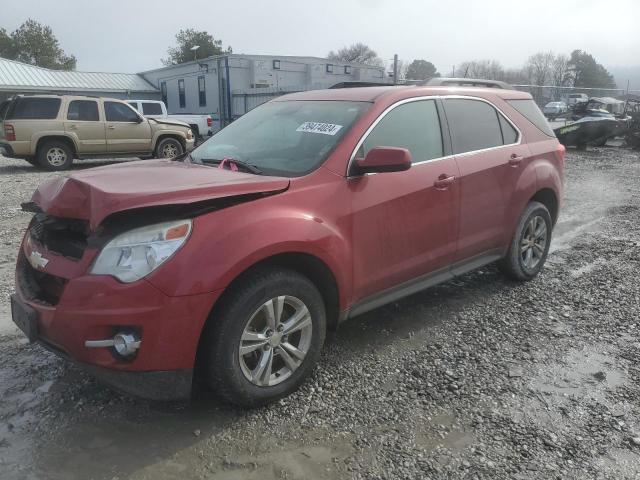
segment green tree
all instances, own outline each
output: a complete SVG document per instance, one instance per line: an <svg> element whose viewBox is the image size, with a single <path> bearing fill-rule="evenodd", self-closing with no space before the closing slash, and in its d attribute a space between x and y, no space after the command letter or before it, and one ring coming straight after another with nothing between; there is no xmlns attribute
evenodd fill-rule
<svg viewBox="0 0 640 480"><path fill-rule="evenodd" d="M15 58L15 52L12 38L9 36L4 28L0 28L0 57L12 59Z"/></svg>
<svg viewBox="0 0 640 480"><path fill-rule="evenodd" d="M359 42L350 46L339 49L337 52L331 51L327 54L327 59L333 61L349 63L357 63L375 66L384 66L384 62L377 54L374 50L365 44Z"/></svg>
<svg viewBox="0 0 640 480"><path fill-rule="evenodd" d="M437 68L430 62L423 59L415 59L408 67L405 76L407 80L426 80L435 77L439 77L441 73L438 73Z"/></svg>
<svg viewBox="0 0 640 480"><path fill-rule="evenodd" d="M58 41L51 28L40 23L32 19L28 19L16 30L12 33L10 38L9 57L22 62L47 68L59 70L73 70L76 66L76 58L72 55L68 55L61 49ZM6 43L6 32L2 31L0 34L0 47Z"/></svg>
<svg viewBox="0 0 640 480"><path fill-rule="evenodd" d="M574 87L609 88L617 88L612 75L607 70L604 66L598 63L593 56L581 50L574 50L571 54L568 64Z"/></svg>
<svg viewBox="0 0 640 480"><path fill-rule="evenodd" d="M196 58L204 58L233 52L230 46L225 50L222 45L222 40L217 40L206 31L198 31L194 29L181 29L175 37L177 42L177 46L168 49L169 57L161 61L166 65L174 65L192 61ZM199 46L196 53L191 49L195 46Z"/></svg>

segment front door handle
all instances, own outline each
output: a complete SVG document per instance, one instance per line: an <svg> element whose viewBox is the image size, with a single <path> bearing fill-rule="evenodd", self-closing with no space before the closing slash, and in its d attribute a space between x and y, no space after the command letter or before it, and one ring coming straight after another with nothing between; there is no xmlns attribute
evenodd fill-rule
<svg viewBox="0 0 640 480"><path fill-rule="evenodd" d="M107 128L111 130L114 130L115 128L115 126L113 125L109 125Z"/></svg>
<svg viewBox="0 0 640 480"><path fill-rule="evenodd" d="M519 166L522 161L523 161L524 157L516 154L515 153L511 155L509 159L509 164L514 167L515 167Z"/></svg>
<svg viewBox="0 0 640 480"><path fill-rule="evenodd" d="M451 184L455 181L455 176L450 176L442 173L434 183L434 187L439 190L447 190Z"/></svg>

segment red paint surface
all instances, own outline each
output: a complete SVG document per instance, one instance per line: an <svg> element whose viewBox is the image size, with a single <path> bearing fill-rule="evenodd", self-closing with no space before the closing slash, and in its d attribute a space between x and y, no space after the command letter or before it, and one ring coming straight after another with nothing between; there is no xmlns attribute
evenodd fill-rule
<svg viewBox="0 0 640 480"><path fill-rule="evenodd" d="M143 280L125 285L110 277L86 274L97 251L88 250L78 263L35 246L50 262L45 271L69 280L57 307L43 307L30 302L40 313L41 333L76 359L113 368L132 370L166 370L192 367L200 333L217 298L238 275L257 262L280 253L296 252L311 255L323 262L335 276L342 312L364 297L490 249L506 249L519 216L532 196L545 187L561 198L563 160L556 140L545 136L501 98L530 98L528 94L510 91L432 87L388 88L384 87L299 93L279 99L338 99L368 101L373 103L345 136L321 168L305 176L291 179L259 176L170 161L138 162L88 170L42 184L32 199L54 216L87 219L94 229L110 214L132 208L199 201L247 193L272 192L270 196L195 217L189 241L166 263ZM347 163L357 142L380 113L397 101L408 97L454 93L482 97L499 106L518 126L524 137L520 146L507 146L486 152L443 159L412 166L408 171L347 178ZM83 346L84 340L104 338L118 325L134 325L143 331L143 346L134 362L119 362L105 349L90 350ZM508 162L512 154L524 157L517 167ZM452 175L456 180L443 188L439 180Z"/></svg>

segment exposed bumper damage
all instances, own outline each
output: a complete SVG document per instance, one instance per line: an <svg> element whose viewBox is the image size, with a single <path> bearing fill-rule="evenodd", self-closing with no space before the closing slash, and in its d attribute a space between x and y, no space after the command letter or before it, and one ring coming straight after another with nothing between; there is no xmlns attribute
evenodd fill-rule
<svg viewBox="0 0 640 480"><path fill-rule="evenodd" d="M91 275L87 273L105 240L124 230L156 221L166 221L173 217L186 218L287 190L289 179L245 174L181 162L157 161L153 162L134 162L118 166L75 173L68 177L55 178L40 186L24 209L36 213L24 238L16 267L16 294L11 302L22 315L14 313L14 320L27 336L63 357L68 358L116 389L145 398L164 400L188 398L191 391L192 377L201 331L221 291L175 295L163 291L146 278L130 283L122 283L109 275ZM124 331L136 333L141 339L140 347L132 357L122 358L113 347L89 348L84 342L109 339Z"/></svg>

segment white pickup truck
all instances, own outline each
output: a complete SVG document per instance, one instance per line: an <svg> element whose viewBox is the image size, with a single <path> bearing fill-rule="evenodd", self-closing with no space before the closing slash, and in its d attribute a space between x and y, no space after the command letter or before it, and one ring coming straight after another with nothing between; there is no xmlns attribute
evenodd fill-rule
<svg viewBox="0 0 640 480"><path fill-rule="evenodd" d="M196 137L206 138L219 130L219 124L216 129L212 116L207 114L168 114L164 102L156 100L127 100L125 101L140 113L146 117L151 118L171 119L180 121L186 123L190 126Z"/></svg>

